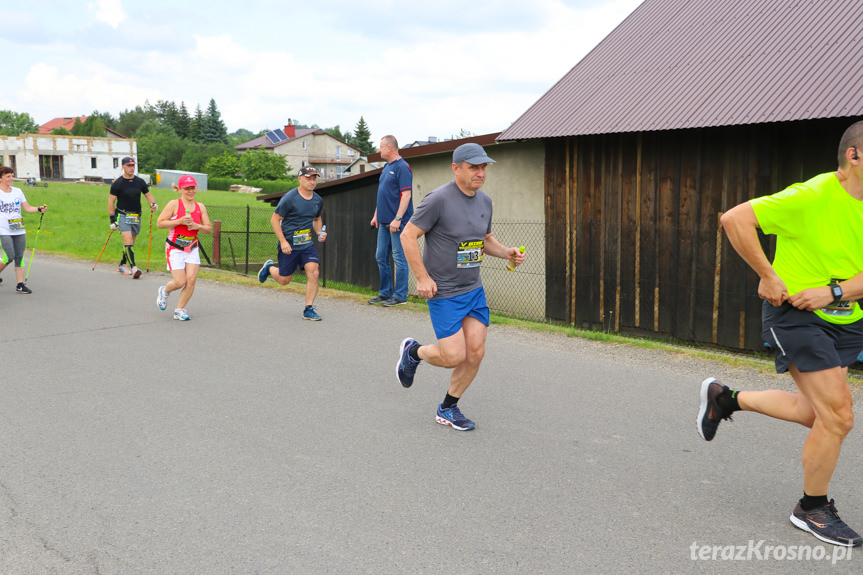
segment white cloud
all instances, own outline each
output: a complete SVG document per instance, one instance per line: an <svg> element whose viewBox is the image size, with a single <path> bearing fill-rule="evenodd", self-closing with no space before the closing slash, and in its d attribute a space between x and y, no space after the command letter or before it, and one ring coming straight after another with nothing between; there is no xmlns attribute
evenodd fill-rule
<svg viewBox="0 0 863 575"><path fill-rule="evenodd" d="M185 102L191 113L198 104L203 110L213 97L229 130L282 126L290 118L324 127L337 125L352 131L361 114L371 127L373 139L390 132L404 141L454 135L462 128L478 134L504 130L636 7L642 0L608 0L572 3L576 0L534 0L530 7L530 22L512 23L525 13L513 10L496 13L500 24L461 19L458 26L437 26L433 21L412 41L383 38L376 27L352 21L352 29L335 34L328 28L299 27L289 33L289 41L247 30L249 19L259 16L252 9L227 25L214 21L194 29L198 34L182 36L188 14L171 12L176 18L166 18L167 4L143 11L131 4L128 19L120 0L96 0L89 8L101 21L118 28L117 32L102 31L115 38L108 51L103 44L67 40L66 29L57 37L64 41L29 48L13 85L18 87L14 101L11 90L0 96L15 111L26 111L42 122L60 115L87 114L96 109L117 115L122 110L161 99ZM146 43L123 42L122 32L132 20L136 31L149 30ZM162 38L184 41L150 41L156 29ZM321 11L309 6L305 18L312 18ZM195 4L183 5L195 14ZM430 10L428 16L437 16L441 10Z"/></svg>
<svg viewBox="0 0 863 575"><path fill-rule="evenodd" d="M81 74L71 74L61 75L58 68L45 63L38 63L31 66L24 80L24 88L18 92L18 99L28 102L28 108L39 123L43 123L55 117L81 115L87 115L96 109L103 111L116 109L118 102L128 103L129 108L153 96L153 90L130 83L118 82L111 71L92 64L82 63L78 66Z"/></svg>
<svg viewBox="0 0 863 575"><path fill-rule="evenodd" d="M91 4L88 5L88 8L96 12L96 18L100 21L107 24L116 30L121 23L125 20L127 16L123 9L121 0L98 0L95 6Z"/></svg>

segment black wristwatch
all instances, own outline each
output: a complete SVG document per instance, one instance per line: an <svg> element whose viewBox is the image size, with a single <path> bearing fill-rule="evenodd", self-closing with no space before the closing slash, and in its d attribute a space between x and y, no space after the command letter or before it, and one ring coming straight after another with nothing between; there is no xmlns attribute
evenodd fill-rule
<svg viewBox="0 0 863 575"><path fill-rule="evenodd" d="M834 299L834 303L835 303L841 300L843 296L843 291L839 283L835 280L831 280L830 284L830 288Z"/></svg>

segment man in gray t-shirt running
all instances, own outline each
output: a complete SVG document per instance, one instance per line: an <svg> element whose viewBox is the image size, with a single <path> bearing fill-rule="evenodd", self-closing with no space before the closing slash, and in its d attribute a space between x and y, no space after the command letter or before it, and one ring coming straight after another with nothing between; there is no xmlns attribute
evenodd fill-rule
<svg viewBox="0 0 863 575"><path fill-rule="evenodd" d="M428 299L430 316L439 344L422 345L408 337L400 345L397 373L400 383L406 388L412 385L417 366L422 359L433 365L453 369L449 388L443 402L438 406L436 422L461 430L472 430L476 425L461 413L457 403L472 382L482 361L489 322L489 312L480 275L480 267L485 254L510 260L514 255L516 265L521 265L525 256L517 248L504 246L491 233L492 199L480 189L484 182L488 164L494 162L477 143L459 145L454 152L452 165L454 180L432 191L422 201L402 233L402 244L407 261L417 280L418 295ZM418 241L424 235L424 251L421 257Z"/></svg>

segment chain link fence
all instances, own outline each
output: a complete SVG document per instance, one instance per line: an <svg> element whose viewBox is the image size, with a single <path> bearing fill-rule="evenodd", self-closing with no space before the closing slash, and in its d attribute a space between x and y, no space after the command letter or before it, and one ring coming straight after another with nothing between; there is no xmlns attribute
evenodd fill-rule
<svg viewBox="0 0 863 575"><path fill-rule="evenodd" d="M526 261L512 272L506 269L506 260L493 257L484 258L481 268L482 279L488 303L491 310L526 319L541 321L546 320L545 224L541 222L496 221L492 222L492 233L502 244L510 246L525 246ZM416 295L416 281L411 273L409 289L411 294Z"/></svg>
<svg viewBox="0 0 863 575"><path fill-rule="evenodd" d="M213 234L209 236L202 236L200 242L206 245L205 252L212 255L205 265L238 271L247 274L256 273L266 260L276 258L278 243L270 223L273 209L268 207L256 207L208 206L207 210L214 225Z"/></svg>
<svg viewBox="0 0 863 575"><path fill-rule="evenodd" d="M506 270L504 259L488 257L483 260L482 275L489 305L492 310L531 320L544 320L546 307L545 270L545 223L539 222L495 221L492 227L495 237L505 245L524 246L527 260L514 271ZM202 235L199 241L204 249L202 256L204 265L237 271L246 274L256 274L265 261L276 258L278 247L270 222L274 210L269 207L252 207L208 206L208 211L215 228L213 235ZM325 286L326 280L341 281L326 272L326 253L318 247L321 254L321 277ZM373 254L355 254L355 259L376 267ZM409 291L416 296L416 281L411 273ZM329 235L339 234L338 230L328 229ZM374 286L360 286L378 289Z"/></svg>

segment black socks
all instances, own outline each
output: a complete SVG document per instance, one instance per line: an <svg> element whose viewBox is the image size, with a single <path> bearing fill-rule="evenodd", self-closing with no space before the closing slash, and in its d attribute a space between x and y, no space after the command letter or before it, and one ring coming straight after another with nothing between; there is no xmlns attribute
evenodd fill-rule
<svg viewBox="0 0 863 575"><path fill-rule="evenodd" d="M728 389L719 394L716 398L716 402L721 409L728 413L732 413L741 410L737 397L739 391L736 391Z"/></svg>
<svg viewBox="0 0 863 575"><path fill-rule="evenodd" d="M460 398L454 397L447 393L444 400L442 404L442 409L446 409L456 405Z"/></svg>
<svg viewBox="0 0 863 575"><path fill-rule="evenodd" d="M422 360L418 357L418 349L420 348L420 344L417 342L409 348L408 353L411 358L412 359L418 362Z"/></svg>
<svg viewBox="0 0 863 575"><path fill-rule="evenodd" d="M829 504L828 500L827 495L813 496L808 495L804 492L804 497L800 500L803 510L808 511L819 507L823 507Z"/></svg>

